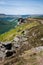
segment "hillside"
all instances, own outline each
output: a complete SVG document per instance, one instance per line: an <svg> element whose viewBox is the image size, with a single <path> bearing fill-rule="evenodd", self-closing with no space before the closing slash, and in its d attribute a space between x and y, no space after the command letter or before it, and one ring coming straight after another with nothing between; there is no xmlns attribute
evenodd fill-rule
<svg viewBox="0 0 43 65"><path fill-rule="evenodd" d="M43 48L42 50L43 47L35 47L37 48L33 48L24 52L25 53L21 53L23 54L19 56L19 61L16 62L12 65L43 65ZM40 49L40 50L39 51L39 49Z"/></svg>
<svg viewBox="0 0 43 65"><path fill-rule="evenodd" d="M10 30L11 29L15 28L16 24L17 26L18 20L16 19L9 19L9 21L7 17L7 19L5 18L6 19L2 18L4 19L0 19L0 34L4 33Z"/></svg>
<svg viewBox="0 0 43 65"><path fill-rule="evenodd" d="M8 18L5 22L5 18L3 21L1 19L0 24L0 32L1 30L0 37L0 65L43 65L43 19L31 18L17 18L19 19L14 19L16 20L12 19L8 21ZM1 32L4 31L3 33ZM5 29L6 27L6 31Z"/></svg>
<svg viewBox="0 0 43 65"><path fill-rule="evenodd" d="M11 30L1 35L0 36L0 41L8 41L13 40L16 35L21 34L21 32L25 30L25 29L29 29L40 24L39 22L34 22L28 23L29 22L22 24L21 25L16 27L15 29L11 29Z"/></svg>
<svg viewBox="0 0 43 65"><path fill-rule="evenodd" d="M17 53L18 54L14 53L17 55L14 55L14 56L7 59L7 62L5 59L4 65L8 65L6 64L13 65L11 64L16 65L43 65L43 24L37 26L30 28L32 29L26 29L24 33L22 34L24 35L18 35L17 34L16 39L15 38L13 42L12 40L12 44L15 44L13 45L15 50ZM18 37L18 40L15 40L17 39ZM26 32L26 33L25 34L25 32ZM33 33L34 33L34 34L33 35ZM10 59L10 60L9 61L9 59Z"/></svg>

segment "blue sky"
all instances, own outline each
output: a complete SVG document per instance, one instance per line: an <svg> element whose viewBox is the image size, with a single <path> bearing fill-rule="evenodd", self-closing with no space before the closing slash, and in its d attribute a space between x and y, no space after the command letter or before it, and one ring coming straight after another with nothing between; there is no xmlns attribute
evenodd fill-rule
<svg viewBox="0 0 43 65"><path fill-rule="evenodd" d="M15 15L14 14L16 15L27 14L43 14L43 0L0 0L0 13L11 14Z"/></svg>

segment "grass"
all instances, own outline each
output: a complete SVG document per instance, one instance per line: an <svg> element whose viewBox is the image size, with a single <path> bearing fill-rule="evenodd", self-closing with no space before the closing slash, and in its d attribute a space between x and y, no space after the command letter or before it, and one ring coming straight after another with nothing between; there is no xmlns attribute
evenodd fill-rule
<svg viewBox="0 0 43 65"><path fill-rule="evenodd" d="M21 25L16 27L15 29L11 29L11 30L5 33L0 35L0 41L4 41L2 42L8 41L12 41L16 35L20 35L22 31L26 30L24 29L29 29L35 26L39 25L39 23L37 22L33 22L31 23L27 24L29 23L21 24Z"/></svg>

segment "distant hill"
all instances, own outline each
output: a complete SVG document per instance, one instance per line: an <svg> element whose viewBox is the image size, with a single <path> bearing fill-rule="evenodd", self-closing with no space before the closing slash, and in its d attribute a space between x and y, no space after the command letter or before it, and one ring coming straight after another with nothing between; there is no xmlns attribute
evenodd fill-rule
<svg viewBox="0 0 43 65"><path fill-rule="evenodd" d="M4 15L6 14L0 14L1 15L5 16Z"/></svg>
<svg viewBox="0 0 43 65"><path fill-rule="evenodd" d="M39 18L40 19L41 18L42 20L43 16L43 15L32 15L29 17L34 18Z"/></svg>
<svg viewBox="0 0 43 65"><path fill-rule="evenodd" d="M0 14L0 17L5 17L7 15L5 14Z"/></svg>

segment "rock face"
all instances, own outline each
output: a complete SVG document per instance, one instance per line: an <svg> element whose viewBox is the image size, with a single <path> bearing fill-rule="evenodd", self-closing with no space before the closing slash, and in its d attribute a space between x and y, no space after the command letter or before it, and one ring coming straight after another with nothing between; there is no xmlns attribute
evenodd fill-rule
<svg viewBox="0 0 43 65"><path fill-rule="evenodd" d="M19 21L18 25L21 24L25 23L26 21L27 23L26 19L20 18L17 20Z"/></svg>
<svg viewBox="0 0 43 65"><path fill-rule="evenodd" d="M13 46L13 44L9 43L6 44L0 43L0 57L1 59L0 60L3 60L7 57L9 57L13 55L14 54L16 54L16 52Z"/></svg>
<svg viewBox="0 0 43 65"><path fill-rule="evenodd" d="M6 53L6 57L9 57L13 55L13 52L11 51L7 51Z"/></svg>
<svg viewBox="0 0 43 65"><path fill-rule="evenodd" d="M4 43L3 45L7 50L11 50L12 46L12 44L8 43L10 44L5 45Z"/></svg>

